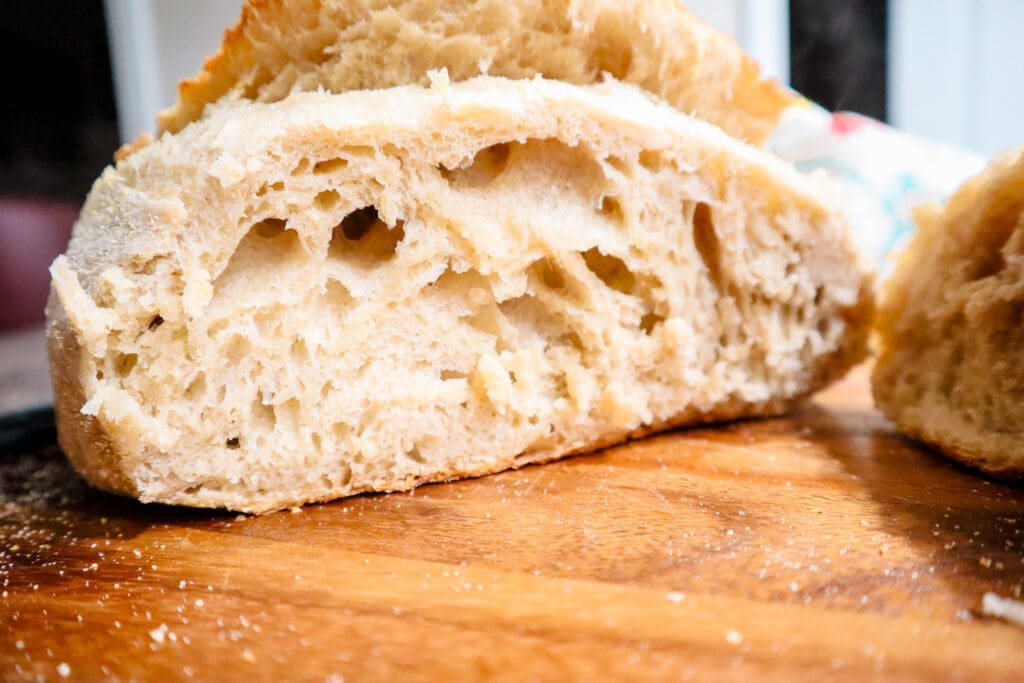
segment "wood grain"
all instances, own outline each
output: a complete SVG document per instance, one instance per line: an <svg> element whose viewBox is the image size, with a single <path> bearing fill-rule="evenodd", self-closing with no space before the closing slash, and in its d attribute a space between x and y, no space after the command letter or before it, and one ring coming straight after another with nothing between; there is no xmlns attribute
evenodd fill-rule
<svg viewBox="0 0 1024 683"><path fill-rule="evenodd" d="M977 614L985 591L1020 597L1024 580L1024 489L982 478L902 438L870 407L863 368L791 417L671 433L592 455L464 482L423 487L409 494L366 496L264 517L246 517L139 504L90 491L66 466L56 448L0 455L0 615L0 671L5 679L260 680L683 680L688 678L735 680L1024 680L1024 630Z"/></svg>

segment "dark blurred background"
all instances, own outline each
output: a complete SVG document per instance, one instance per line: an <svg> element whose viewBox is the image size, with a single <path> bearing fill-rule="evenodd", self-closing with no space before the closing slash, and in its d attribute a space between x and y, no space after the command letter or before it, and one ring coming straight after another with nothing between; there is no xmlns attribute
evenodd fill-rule
<svg viewBox="0 0 1024 683"><path fill-rule="evenodd" d="M91 183L107 163L118 144L118 130L102 0L33 0L0 3L0 61L6 65L7 94L0 105L0 331L40 323L48 285L47 265L64 248L79 207Z"/></svg>
<svg viewBox="0 0 1024 683"><path fill-rule="evenodd" d="M8 94L0 105L0 331L40 324L48 283L47 266L65 245L78 209L90 186L120 143L103 0L6 0L0 4L0 52L9 81ZM790 0L791 86L827 108L859 112L886 120L886 0Z"/></svg>
<svg viewBox="0 0 1024 683"><path fill-rule="evenodd" d="M887 122L887 49L888 2L881 0L790 0L790 78L792 87L828 109L858 112Z"/></svg>

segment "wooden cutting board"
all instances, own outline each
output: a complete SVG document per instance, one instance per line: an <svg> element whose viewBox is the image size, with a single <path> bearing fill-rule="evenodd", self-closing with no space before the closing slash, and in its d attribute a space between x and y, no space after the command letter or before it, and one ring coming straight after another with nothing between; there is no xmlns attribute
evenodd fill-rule
<svg viewBox="0 0 1024 683"><path fill-rule="evenodd" d="M588 456L469 481L423 487L406 494L366 496L258 518L143 505L90 491L66 466L55 447L0 454L0 673L4 679L261 680L633 680L736 679L741 680L1024 679L1024 629L979 615L984 592L1020 597L1024 580L1024 490L979 477L897 436L889 423L871 410L864 367L794 416L667 434Z"/></svg>

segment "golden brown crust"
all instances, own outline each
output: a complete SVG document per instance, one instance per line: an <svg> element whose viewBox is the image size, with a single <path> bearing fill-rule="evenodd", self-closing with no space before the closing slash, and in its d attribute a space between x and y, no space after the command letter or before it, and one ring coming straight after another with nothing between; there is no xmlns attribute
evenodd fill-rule
<svg viewBox="0 0 1024 683"><path fill-rule="evenodd" d="M334 92L424 82L428 69L447 67L456 81L482 74L522 79L538 74L583 85L599 81L607 74L636 84L669 101L673 106L713 122L735 136L758 145L770 135L782 110L796 97L776 81L764 78L758 67L733 41L694 18L677 0L600 0L581 7L567 0L520 0L512 5L494 2L495 12L514 12L519 35L492 26L501 20L486 18L486 2L407 0L397 3L373 0L361 6L340 0L246 0L238 23L225 31L223 43L196 76L180 81L177 102L158 116L158 132L175 132L202 116L205 106L229 94L270 102L287 94L288 87L306 90L321 86ZM263 91L287 69L300 70L304 77L300 84L293 75L280 86ZM460 26L457 19L437 29L438 17L463 13L468 25ZM530 52L530 40L543 42L535 54ZM438 33L423 37L426 24ZM350 59L359 69L339 62Z"/></svg>
<svg viewBox="0 0 1024 683"><path fill-rule="evenodd" d="M123 144L113 155L115 163L123 160L135 152L151 144L153 140L153 136L147 132L140 132L132 142Z"/></svg>

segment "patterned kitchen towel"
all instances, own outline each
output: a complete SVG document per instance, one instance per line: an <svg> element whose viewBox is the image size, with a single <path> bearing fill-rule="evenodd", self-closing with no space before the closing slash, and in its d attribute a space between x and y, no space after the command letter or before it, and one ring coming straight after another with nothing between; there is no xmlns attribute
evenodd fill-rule
<svg viewBox="0 0 1024 683"><path fill-rule="evenodd" d="M840 200L861 245L876 258L884 275L889 269L888 254L903 245L913 230L912 211L918 204L945 200L966 178L982 170L984 159L976 155L913 137L867 117L848 113L830 113L805 99L785 111L778 127L770 141L771 149L806 173L824 173L837 181Z"/></svg>

